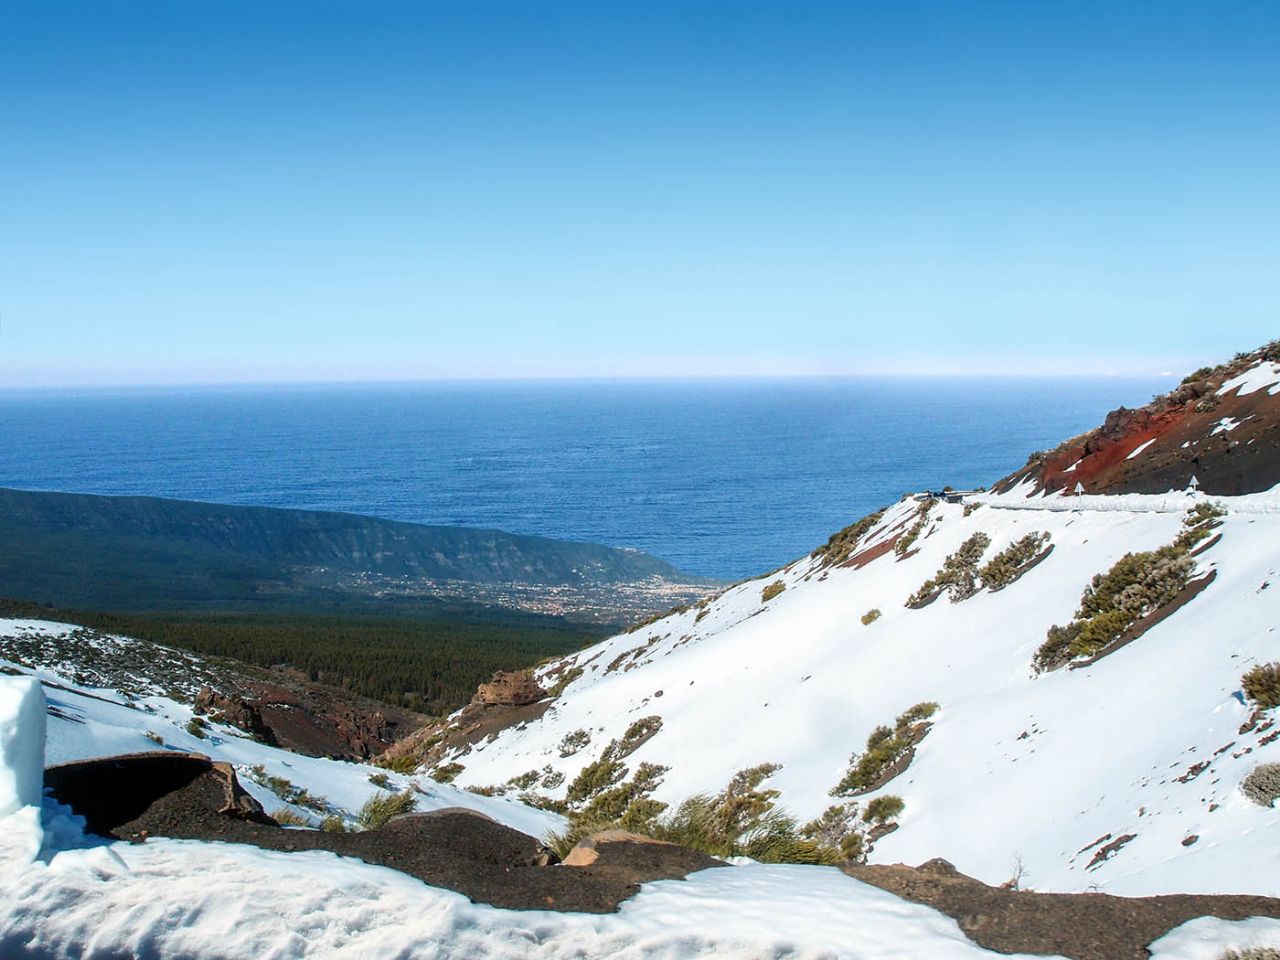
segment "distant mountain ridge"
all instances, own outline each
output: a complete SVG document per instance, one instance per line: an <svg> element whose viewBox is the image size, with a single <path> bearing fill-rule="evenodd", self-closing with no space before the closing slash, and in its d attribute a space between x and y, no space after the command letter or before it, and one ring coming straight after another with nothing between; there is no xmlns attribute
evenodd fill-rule
<svg viewBox="0 0 1280 960"><path fill-rule="evenodd" d="M1138 409L1114 409L1100 426L1049 451L1033 454L1025 466L994 485L995 492L1005 492L1020 484L1031 483L1035 492L1073 491L1078 483L1086 493L1158 493L1187 487L1194 477L1197 487L1208 494L1233 496L1267 491L1280 480L1280 340L1276 341L1212 367L1203 367L1186 376L1178 387Z"/></svg>
<svg viewBox="0 0 1280 960"><path fill-rule="evenodd" d="M8 548L0 554L0 595L80 606L145 608L226 602L296 602L355 595L390 599L443 583L591 591L645 583L684 587L702 583L643 551L472 528L422 525L351 514L204 503L154 498L25 491L0 488L0 539Z"/></svg>

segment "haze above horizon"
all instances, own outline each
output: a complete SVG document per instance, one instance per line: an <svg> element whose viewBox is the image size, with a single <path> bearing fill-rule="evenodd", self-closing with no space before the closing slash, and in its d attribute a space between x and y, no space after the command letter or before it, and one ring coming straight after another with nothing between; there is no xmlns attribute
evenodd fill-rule
<svg viewBox="0 0 1280 960"><path fill-rule="evenodd" d="M1280 310L1280 113L1280 5L1142 4L748 3L262 3L139 3L3 4L0 19L0 388L534 379L866 375L1178 375L1276 337Z"/></svg>

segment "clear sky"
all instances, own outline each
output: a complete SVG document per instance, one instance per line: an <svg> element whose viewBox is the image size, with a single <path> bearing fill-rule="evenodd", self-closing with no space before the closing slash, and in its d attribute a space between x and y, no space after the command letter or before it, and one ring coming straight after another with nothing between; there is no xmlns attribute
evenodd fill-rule
<svg viewBox="0 0 1280 960"><path fill-rule="evenodd" d="M1177 372L1280 335L1280 2L804 2L352 2L0 2L0 386L532 376L916 372Z"/></svg>

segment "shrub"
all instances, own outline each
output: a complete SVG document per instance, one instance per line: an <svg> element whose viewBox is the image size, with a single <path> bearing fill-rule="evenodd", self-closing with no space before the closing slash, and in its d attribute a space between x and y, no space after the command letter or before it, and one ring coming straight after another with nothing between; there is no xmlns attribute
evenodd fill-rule
<svg viewBox="0 0 1280 960"><path fill-rule="evenodd" d="M373 830L382 827L393 818L413 811L416 805L416 799L412 790L406 790L402 793L386 794L376 794L368 799L361 808L356 819L364 830Z"/></svg>
<svg viewBox="0 0 1280 960"><path fill-rule="evenodd" d="M1082 595L1080 605L1068 626L1052 626L1032 662L1036 669L1042 671L1061 666L1072 659L1096 655L1117 641L1138 620L1171 602L1188 583L1196 565L1181 535L1174 543L1156 550L1124 554L1106 574L1095 575ZM1187 529L1192 529L1206 521L1196 519Z"/></svg>
<svg viewBox="0 0 1280 960"><path fill-rule="evenodd" d="M607 753L598 760L585 766L570 784L566 794L566 801L571 804L579 803L616 784L626 775L626 769L620 761L610 756Z"/></svg>
<svg viewBox="0 0 1280 960"><path fill-rule="evenodd" d="M327 813L330 805L323 796L313 795L303 788L296 786L289 779L269 774L263 765L255 765L246 772L248 778L269 790L286 803L307 808L320 813Z"/></svg>
<svg viewBox="0 0 1280 960"><path fill-rule="evenodd" d="M900 815L905 807L904 801L899 797L891 795L884 795L870 800L862 816L864 822L872 824L883 824L895 819Z"/></svg>
<svg viewBox="0 0 1280 960"><path fill-rule="evenodd" d="M813 551L812 556L823 558L823 566L834 566L848 559L857 549L861 540L880 522L884 514L884 508L862 518L832 535L826 543Z"/></svg>
<svg viewBox="0 0 1280 960"><path fill-rule="evenodd" d="M568 686L582 676L584 671L582 667L575 665L561 673L552 687L547 691L548 697L553 698L559 697Z"/></svg>
<svg viewBox="0 0 1280 960"><path fill-rule="evenodd" d="M385 789L389 789L389 776L385 773L379 772L374 774L370 774L367 778L369 782L378 787Z"/></svg>
<svg viewBox="0 0 1280 960"><path fill-rule="evenodd" d="M149 740L158 745L163 746L165 742L162 736L152 731L144 731L144 737Z"/></svg>
<svg viewBox="0 0 1280 960"><path fill-rule="evenodd" d="M185 727L186 731L191 735L199 739L205 739L208 724L202 717L193 716L187 723Z"/></svg>
<svg viewBox="0 0 1280 960"><path fill-rule="evenodd" d="M607 829L623 829L639 833L653 834L656 819L666 808L666 804L651 800L651 795L669 768L655 764L642 763L631 780L597 792L585 808L572 814L565 830L549 835L548 844L562 859L584 836Z"/></svg>
<svg viewBox="0 0 1280 960"><path fill-rule="evenodd" d="M565 735L560 742L558 749L561 757L566 758L578 752L590 742L591 736L587 730L579 729Z"/></svg>
<svg viewBox="0 0 1280 960"><path fill-rule="evenodd" d="M686 799L671 815L656 823L653 836L690 847L718 857L746 856L761 862L834 863L836 859L813 840L804 837L795 819L774 806L778 791L760 788L780 767L776 764L764 764L736 773L724 790L713 796L699 795Z"/></svg>
<svg viewBox="0 0 1280 960"><path fill-rule="evenodd" d="M277 809L270 814L271 818L277 822L280 826L310 826L310 821L287 807L282 807Z"/></svg>
<svg viewBox="0 0 1280 960"><path fill-rule="evenodd" d="M1049 628L1046 639L1037 651L1033 659L1033 667L1040 672L1055 669L1067 663L1071 658L1071 646L1082 626L1075 621L1066 626L1054 625Z"/></svg>
<svg viewBox="0 0 1280 960"><path fill-rule="evenodd" d="M1173 543L1175 547L1189 550L1201 541L1208 538L1217 520L1227 514L1225 509L1210 502L1201 502L1188 511L1183 521L1183 529Z"/></svg>
<svg viewBox="0 0 1280 960"><path fill-rule="evenodd" d="M861 617L861 623L865 626L869 625L877 620L882 616L881 611L877 608L873 608Z"/></svg>
<svg viewBox="0 0 1280 960"><path fill-rule="evenodd" d="M1047 532L1034 532L1026 535L995 555L990 561L978 570L978 576L984 586L992 590L1002 589L1017 580L1025 571L1030 563L1036 559L1051 539Z"/></svg>
<svg viewBox="0 0 1280 960"><path fill-rule="evenodd" d="M877 726L868 737L865 751L851 755L849 769L839 783L830 792L832 796L849 796L872 789L884 778L893 765L902 760L927 733L931 725L928 720L938 709L937 703L923 702L910 708L897 718L894 727Z"/></svg>
<svg viewBox="0 0 1280 960"><path fill-rule="evenodd" d="M933 578L927 580L907 601L907 606L919 606L930 601L941 591L949 591L951 603L957 603L974 595L977 591L977 564L990 543L990 536L978 531L961 544L957 551L946 558L942 567Z"/></svg>
<svg viewBox="0 0 1280 960"><path fill-rule="evenodd" d="M762 602L768 602L782 593L786 588L785 583L781 580L776 580L762 588L761 596Z"/></svg>
<svg viewBox="0 0 1280 960"><path fill-rule="evenodd" d="M1250 947L1242 950L1229 950L1219 956L1218 960L1280 960L1280 948L1268 947Z"/></svg>
<svg viewBox="0 0 1280 960"><path fill-rule="evenodd" d="M600 815L618 810L617 798L604 794L580 815L572 819L564 832L549 836L548 845L564 856L582 837L601 830L623 828L695 849L716 857L747 856L762 862L839 863L839 853L806 836L791 816L773 806L778 792L760 787L780 767L771 763L738 772L720 794L691 796L669 813L647 796L665 768L642 764L633 783L635 792L621 817Z"/></svg>
<svg viewBox="0 0 1280 960"><path fill-rule="evenodd" d="M344 833L351 832L345 821L339 815L329 815L323 819L320 825L321 832L336 833Z"/></svg>
<svg viewBox="0 0 1280 960"><path fill-rule="evenodd" d="M894 546L894 552L899 557L905 556L923 531L927 521L929 513L935 501L931 498L922 502L917 510L915 523L899 537Z"/></svg>
<svg viewBox="0 0 1280 960"><path fill-rule="evenodd" d="M419 766L418 762L414 757L403 755L388 757L384 755L374 760L374 764L395 773L407 774L415 772Z"/></svg>
<svg viewBox="0 0 1280 960"><path fill-rule="evenodd" d="M856 803L848 802L828 807L821 816L810 821L801 828L801 835L815 842L822 851L844 862L861 862L866 856L866 842L858 822L858 808Z"/></svg>
<svg viewBox="0 0 1280 960"><path fill-rule="evenodd" d="M662 717L653 715L636 720L628 727L620 740L611 742L607 752L618 760L629 755L659 732L663 724Z"/></svg>
<svg viewBox="0 0 1280 960"><path fill-rule="evenodd" d="M596 822L608 821L617 823L621 828L641 833L651 827L653 820L666 808L666 804L654 801L650 797L669 768L665 766L649 763L641 763L631 779L596 794L589 804L578 814L576 818Z"/></svg>
<svg viewBox="0 0 1280 960"><path fill-rule="evenodd" d="M1255 767L1244 779L1241 785L1242 792L1252 801L1264 807L1271 807L1276 799L1280 797L1280 763L1263 763Z"/></svg>
<svg viewBox="0 0 1280 960"><path fill-rule="evenodd" d="M1242 688L1245 696L1261 710L1271 709L1280 706L1280 663L1257 664L1242 676Z"/></svg>
<svg viewBox="0 0 1280 960"><path fill-rule="evenodd" d="M563 772L555 770L549 764L543 768L541 786L545 789L556 789L564 783L565 775Z"/></svg>
<svg viewBox="0 0 1280 960"><path fill-rule="evenodd" d="M464 771L465 767L461 763L455 762L450 762L435 767L430 774L431 778L437 782L447 784L454 782L459 775Z"/></svg>
<svg viewBox="0 0 1280 960"><path fill-rule="evenodd" d="M524 791L530 789L538 783L541 775L538 770L534 769L509 779L507 782L510 786L518 790Z"/></svg>
<svg viewBox="0 0 1280 960"><path fill-rule="evenodd" d="M973 502L965 503L963 510L963 516L967 518L974 512L982 507L982 503Z"/></svg>
<svg viewBox="0 0 1280 960"><path fill-rule="evenodd" d="M1200 368L1184 377L1181 382L1183 385L1192 383L1202 379L1214 373L1215 368L1207 366Z"/></svg>

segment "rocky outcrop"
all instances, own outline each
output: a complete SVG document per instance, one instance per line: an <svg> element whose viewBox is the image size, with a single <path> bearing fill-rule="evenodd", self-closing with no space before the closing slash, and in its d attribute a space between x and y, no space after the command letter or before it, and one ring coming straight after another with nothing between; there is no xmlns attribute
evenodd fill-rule
<svg viewBox="0 0 1280 960"><path fill-rule="evenodd" d="M456 808L398 816L379 829L350 833L281 828L240 787L230 766L200 756L166 752L83 761L45 770L46 789L85 818L90 833L139 843L160 837L239 843L282 852L322 850L392 868L430 884L460 892L475 901L509 909L532 909L611 913L647 879L681 876L718 862L676 845L624 840L601 845L601 863L562 868L542 842L473 811Z"/></svg>
<svg viewBox="0 0 1280 960"><path fill-rule="evenodd" d="M490 681L479 685L473 703L489 706L522 706L538 702L547 696L547 692L535 682L526 671L504 672L500 671L495 673Z"/></svg>
<svg viewBox="0 0 1280 960"><path fill-rule="evenodd" d="M607 830L590 835L580 840L563 861L564 867L579 868L590 867L629 883L641 883L664 879L682 879L696 870L726 866L723 862L698 851L623 830Z"/></svg>
<svg viewBox="0 0 1280 960"><path fill-rule="evenodd" d="M1252 896L1182 895L1139 898L1127 898L1096 894L1051 894L1017 890L1017 877L999 889L959 873L951 863L937 858L914 868L902 864L846 866L845 872L903 898L929 906L955 919L964 933L977 944L995 952L1060 955L1077 960L1146 960L1146 946L1180 924L1199 916L1213 916L1236 921L1252 916L1280 917L1280 899Z"/></svg>
<svg viewBox="0 0 1280 960"><path fill-rule="evenodd" d="M1078 483L1089 494L1154 493L1185 489L1194 475L1202 491L1218 495L1237 495L1265 491L1280 482L1280 395L1263 388L1242 394L1236 389L1222 389L1233 377L1280 358L1280 341L1224 364L1199 371L1176 389L1137 409L1120 408L1109 413L1101 426L1048 452L1034 455L1025 467L994 485L995 492L1003 492L1030 480L1033 492L1073 491Z"/></svg>
<svg viewBox="0 0 1280 960"><path fill-rule="evenodd" d="M380 755L401 737L425 724L425 718L411 712L364 700L341 691L282 676L281 682L243 681L233 692L223 693L206 686L197 695L193 704L195 712L245 731L259 741L308 755L352 759L366 759Z"/></svg>
<svg viewBox="0 0 1280 960"><path fill-rule="evenodd" d="M278 745L273 733L263 720L261 713L257 706L238 696L227 696L206 686L197 693L193 705L194 713L210 716L211 720L234 726L248 733L261 742L271 745Z"/></svg>
<svg viewBox="0 0 1280 960"><path fill-rule="evenodd" d="M478 742L517 724L538 719L548 710L552 702L548 693L525 671L507 672L499 671L486 683L480 684L470 703L455 715L424 726L388 748L383 756L388 760L412 760L418 765L434 766L445 757L467 752Z"/></svg>
<svg viewBox="0 0 1280 960"><path fill-rule="evenodd" d="M163 799L185 790L198 795L209 813L245 822L274 824L257 801L244 791L229 764L213 762L208 756L170 751L159 751L68 763L45 769L44 784L53 796L85 818L87 828L94 833L126 839L137 839L153 833L137 821Z"/></svg>

